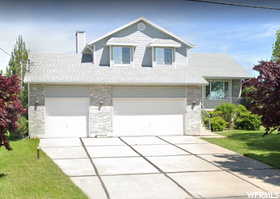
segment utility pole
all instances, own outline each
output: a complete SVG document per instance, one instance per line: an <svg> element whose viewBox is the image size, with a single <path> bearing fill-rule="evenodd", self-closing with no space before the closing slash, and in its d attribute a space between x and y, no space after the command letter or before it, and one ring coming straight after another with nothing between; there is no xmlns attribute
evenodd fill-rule
<svg viewBox="0 0 280 199"><path fill-rule="evenodd" d="M20 86L22 92L23 84L23 64L21 59L19 63L20 63Z"/></svg>

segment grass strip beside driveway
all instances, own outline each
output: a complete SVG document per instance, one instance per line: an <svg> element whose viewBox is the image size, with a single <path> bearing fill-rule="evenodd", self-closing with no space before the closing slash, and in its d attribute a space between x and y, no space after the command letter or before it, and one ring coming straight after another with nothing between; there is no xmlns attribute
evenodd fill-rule
<svg viewBox="0 0 280 199"><path fill-rule="evenodd" d="M87 198L84 193L82 193L80 189L74 185L70 179L62 173L62 172L42 151L40 154L40 159L36 160L36 151L39 141L38 139L23 139L25 140L14 141L10 141L14 151L7 151L3 148L0 148L0 173L5 174L0 179L0 198L3 199L51 199L61 198L74 199L83 199Z"/></svg>
<svg viewBox="0 0 280 199"><path fill-rule="evenodd" d="M280 168L280 135L274 134L263 137L264 130L255 131L235 130L231 130L229 131L225 131L219 134L227 137L223 138L202 138L209 142L239 153L245 156L258 160L271 166L275 168Z"/></svg>

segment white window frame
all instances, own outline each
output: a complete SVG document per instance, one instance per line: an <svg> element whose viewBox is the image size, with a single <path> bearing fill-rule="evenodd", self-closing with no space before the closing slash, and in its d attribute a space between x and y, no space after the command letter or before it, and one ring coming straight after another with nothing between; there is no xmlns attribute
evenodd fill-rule
<svg viewBox="0 0 280 199"><path fill-rule="evenodd" d="M153 46L152 49L152 65L153 67L162 66L164 67L175 66L175 52L176 52L174 47L161 47ZM170 64L157 64L155 59L156 59L155 53L156 49L157 48L168 48L172 50L172 63Z"/></svg>
<svg viewBox="0 0 280 199"><path fill-rule="evenodd" d="M225 87L225 82L228 82L228 97L222 98L220 99L210 99L205 95L207 94L206 91L206 86L203 87L203 95L205 99L210 100L217 100L217 101L221 100L222 101L227 99L228 98L230 99L228 100L232 101L232 80L217 79L213 79L211 80L206 80L209 82L210 90L211 93L211 82L224 82L223 87Z"/></svg>
<svg viewBox="0 0 280 199"><path fill-rule="evenodd" d="M134 54L135 48L134 46L130 46L116 45L112 45L110 46L109 47L109 52L110 62L110 66L134 66L134 56L133 58ZM113 58L113 47L119 47L126 48L130 48L130 63L128 64L115 64Z"/></svg>

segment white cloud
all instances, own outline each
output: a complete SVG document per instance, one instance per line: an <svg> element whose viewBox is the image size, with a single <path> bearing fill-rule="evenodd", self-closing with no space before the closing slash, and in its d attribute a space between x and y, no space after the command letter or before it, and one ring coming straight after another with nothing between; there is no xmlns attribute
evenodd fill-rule
<svg viewBox="0 0 280 199"><path fill-rule="evenodd" d="M262 29L264 30L260 32L259 32L252 36L255 38L259 38L274 37L276 33L276 31L280 29L280 24L264 24Z"/></svg>

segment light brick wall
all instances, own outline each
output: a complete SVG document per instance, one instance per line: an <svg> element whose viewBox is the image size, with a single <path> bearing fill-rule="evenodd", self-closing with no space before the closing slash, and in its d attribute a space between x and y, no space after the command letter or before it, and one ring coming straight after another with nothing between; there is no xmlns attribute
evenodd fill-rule
<svg viewBox="0 0 280 199"><path fill-rule="evenodd" d="M184 117L185 121L184 128L185 132L185 135L198 135L200 134L201 124L201 95L202 91L201 90L201 86L189 86L187 87L186 88L186 112Z"/></svg>
<svg viewBox="0 0 280 199"><path fill-rule="evenodd" d="M89 86L90 96L89 95L90 101L88 123L89 135L90 137L103 136L112 136L113 127L112 126L113 114L112 91L112 86ZM28 112L29 112L29 131L31 137L44 137L45 129L46 110L45 109L45 87L38 85L31 85L30 88L30 104ZM188 86L185 90L187 98L186 99L186 112L184 116L185 120L184 126L184 130L186 135L192 135L197 134L198 136L200 132L201 122L201 110L200 106L201 98L201 86ZM37 110L35 110L35 104L36 100L38 103ZM104 103L100 106L101 101ZM193 107L193 102L196 104Z"/></svg>
<svg viewBox="0 0 280 199"><path fill-rule="evenodd" d="M89 118L89 135L90 137L101 136L112 135L112 116L113 112L112 101L112 87L108 86L93 86L91 87L90 88L90 97ZM104 102L101 106L100 102Z"/></svg>
<svg viewBox="0 0 280 199"><path fill-rule="evenodd" d="M44 87L40 85L30 85L29 96L29 106L28 110L29 120L29 133L30 137L42 137L44 136L45 128L45 94ZM35 108L35 104L37 101L37 108Z"/></svg>

